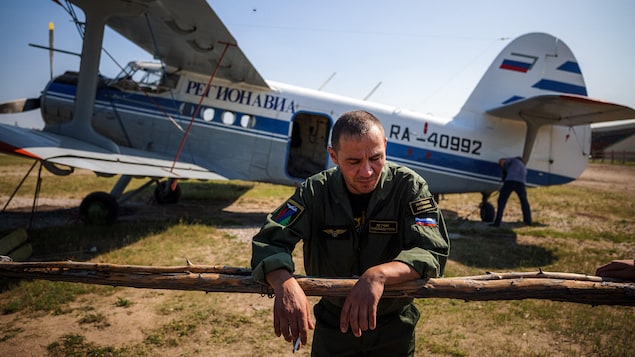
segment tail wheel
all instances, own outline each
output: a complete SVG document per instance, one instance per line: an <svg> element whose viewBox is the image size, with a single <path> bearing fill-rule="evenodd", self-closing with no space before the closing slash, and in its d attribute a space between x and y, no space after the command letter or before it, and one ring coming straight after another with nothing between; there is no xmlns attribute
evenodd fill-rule
<svg viewBox="0 0 635 357"><path fill-rule="evenodd" d="M482 221L485 222L490 222L494 221L495 217L495 210L494 206L490 203L486 201L482 201L479 207L480 209L480 216Z"/></svg>
<svg viewBox="0 0 635 357"><path fill-rule="evenodd" d="M172 190L171 185L168 181L164 181L158 183L155 189L154 194L156 202L160 204L173 204L178 203L181 196L181 189L179 185L176 186L174 190Z"/></svg>
<svg viewBox="0 0 635 357"><path fill-rule="evenodd" d="M84 198L80 206L80 217L86 224L99 225L108 225L114 223L118 216L118 204L115 198L111 195L105 192L93 192Z"/></svg>

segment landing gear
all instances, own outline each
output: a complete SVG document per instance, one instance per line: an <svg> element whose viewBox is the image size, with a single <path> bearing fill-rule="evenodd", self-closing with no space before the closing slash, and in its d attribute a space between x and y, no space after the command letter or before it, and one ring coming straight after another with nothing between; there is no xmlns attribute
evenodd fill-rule
<svg viewBox="0 0 635 357"><path fill-rule="evenodd" d="M159 204L177 204L181 196L181 190L180 186L176 185L173 190L172 186L173 180L167 180L169 181L158 182L154 192L155 201Z"/></svg>
<svg viewBox="0 0 635 357"><path fill-rule="evenodd" d="M181 194L181 187L175 186L172 190L174 180L160 182L156 179L151 179L142 186L124 194L125 190L133 177L123 175L117 182L110 193L102 192L94 192L85 197L80 206L80 218L84 223L94 225L108 225L113 223L117 220L119 212L119 205L135 196L153 183L157 184L154 194L156 202L160 204L173 204L179 201Z"/></svg>
<svg viewBox="0 0 635 357"><path fill-rule="evenodd" d="M488 198L490 197L492 192L482 192L482 201L479 205L480 213L480 217L483 222L490 222L494 221L496 212L495 208L492 204L488 202Z"/></svg>
<svg viewBox="0 0 635 357"><path fill-rule="evenodd" d="M114 223L118 216L118 204L114 196L105 192L93 192L84 198L80 206L80 217L85 223L95 225L108 225Z"/></svg>

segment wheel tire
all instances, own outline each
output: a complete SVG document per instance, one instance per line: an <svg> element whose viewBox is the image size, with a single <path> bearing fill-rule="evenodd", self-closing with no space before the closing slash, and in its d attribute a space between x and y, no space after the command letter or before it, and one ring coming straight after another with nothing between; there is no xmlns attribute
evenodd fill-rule
<svg viewBox="0 0 635 357"><path fill-rule="evenodd" d="M118 204L115 198L107 192L93 192L84 198L80 206L80 217L84 223L94 225L108 225L113 223L117 220L118 214Z"/></svg>
<svg viewBox="0 0 635 357"><path fill-rule="evenodd" d="M482 221L485 222L490 222L494 221L496 212L494 207L491 203L487 202L482 202L479 207L480 209L480 216Z"/></svg>
<svg viewBox="0 0 635 357"><path fill-rule="evenodd" d="M163 181L158 183L155 189L154 193L155 199L158 204L177 204L181 196L181 189L179 185L173 190L169 186L167 181Z"/></svg>

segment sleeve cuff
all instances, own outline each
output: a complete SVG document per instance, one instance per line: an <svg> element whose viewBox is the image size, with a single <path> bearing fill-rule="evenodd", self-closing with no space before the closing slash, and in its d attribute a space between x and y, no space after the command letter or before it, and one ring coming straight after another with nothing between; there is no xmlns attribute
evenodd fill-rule
<svg viewBox="0 0 635 357"><path fill-rule="evenodd" d="M399 261L410 266L418 272L422 278L436 278L440 276L441 272L441 268L439 263L435 257L429 252L423 249L417 248L403 251L396 257L395 256L394 261Z"/></svg>
<svg viewBox="0 0 635 357"><path fill-rule="evenodd" d="M266 278L267 273L276 270L281 269L285 269L292 273L293 273L295 269L293 261L290 255L283 253L279 253L269 256L264 259L253 268L252 273L252 278L257 282L264 285L268 285Z"/></svg>

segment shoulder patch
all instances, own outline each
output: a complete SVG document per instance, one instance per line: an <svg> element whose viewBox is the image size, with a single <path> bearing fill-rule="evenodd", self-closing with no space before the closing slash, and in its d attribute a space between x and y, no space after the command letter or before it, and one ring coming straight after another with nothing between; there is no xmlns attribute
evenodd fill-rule
<svg viewBox="0 0 635 357"><path fill-rule="evenodd" d="M410 202L409 204L413 215L415 216L423 213L435 211L437 207L432 197L423 198Z"/></svg>
<svg viewBox="0 0 635 357"><path fill-rule="evenodd" d="M304 208L296 202L290 199L286 203L280 207L272 216L273 221L285 227L290 225L297 220L303 212Z"/></svg>

